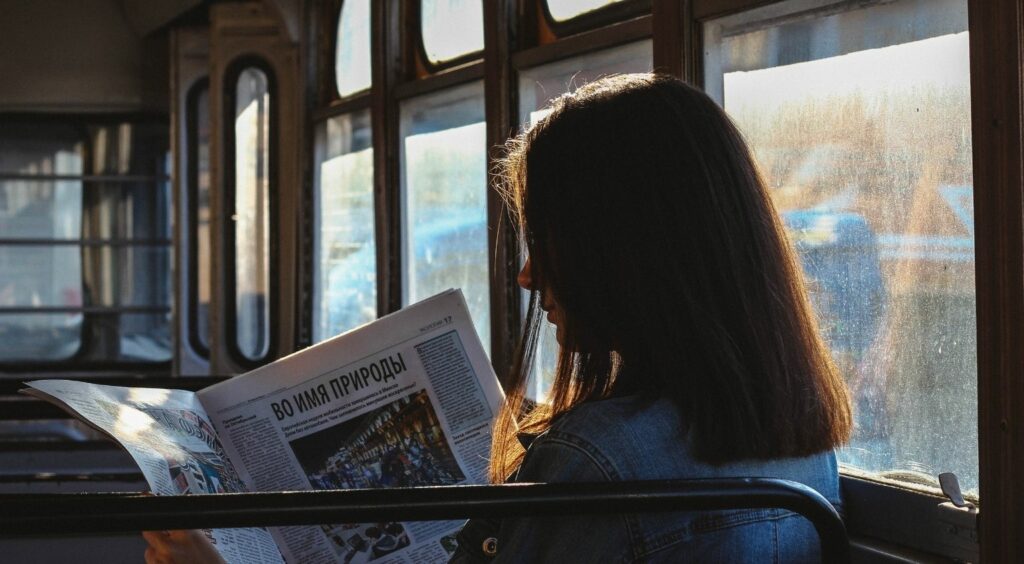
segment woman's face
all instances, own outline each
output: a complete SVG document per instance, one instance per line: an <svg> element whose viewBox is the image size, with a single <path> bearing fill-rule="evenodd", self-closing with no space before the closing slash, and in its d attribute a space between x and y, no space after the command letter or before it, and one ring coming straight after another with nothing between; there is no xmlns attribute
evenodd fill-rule
<svg viewBox="0 0 1024 564"><path fill-rule="evenodd" d="M528 258L517 278L518 284L523 288L529 291L539 291L541 298L541 307L546 313L546 319L556 327L556 337L559 344L564 344L564 325L561 311L551 295L542 288L536 286L532 273L530 257Z"/></svg>

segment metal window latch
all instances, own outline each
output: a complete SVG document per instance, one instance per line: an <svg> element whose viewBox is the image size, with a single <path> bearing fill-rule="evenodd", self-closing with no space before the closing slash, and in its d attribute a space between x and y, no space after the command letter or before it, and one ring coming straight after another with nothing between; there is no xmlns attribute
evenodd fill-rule
<svg viewBox="0 0 1024 564"><path fill-rule="evenodd" d="M938 475L939 484L943 493L955 507L963 509L965 508L969 510L977 511L977 507L972 503L965 500L962 494L957 476L951 472L946 472Z"/></svg>
<svg viewBox="0 0 1024 564"><path fill-rule="evenodd" d="M943 493L949 501L938 504L936 508L937 514L937 520L942 532L940 543L956 552L963 551L959 556L958 561L976 561L978 548L978 526L979 510L975 504L965 500L962 494L957 476L953 473L943 473L938 476L939 483Z"/></svg>

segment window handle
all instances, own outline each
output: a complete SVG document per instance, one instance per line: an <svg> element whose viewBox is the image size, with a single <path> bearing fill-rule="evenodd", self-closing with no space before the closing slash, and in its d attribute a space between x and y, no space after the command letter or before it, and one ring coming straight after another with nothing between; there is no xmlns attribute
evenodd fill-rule
<svg viewBox="0 0 1024 564"><path fill-rule="evenodd" d="M936 539L938 544L965 556L972 555L977 556L979 549L978 530L980 516L976 505L965 500L962 494L957 476L953 473L943 473L938 476L941 489L949 501L938 504L937 509L937 521L940 528L940 534ZM976 558L965 558L965 560L974 561Z"/></svg>
<svg viewBox="0 0 1024 564"><path fill-rule="evenodd" d="M976 506L972 503L965 500L963 497L957 476L951 472L946 472L938 475L940 486L943 493L956 508L966 508L970 510L977 510Z"/></svg>

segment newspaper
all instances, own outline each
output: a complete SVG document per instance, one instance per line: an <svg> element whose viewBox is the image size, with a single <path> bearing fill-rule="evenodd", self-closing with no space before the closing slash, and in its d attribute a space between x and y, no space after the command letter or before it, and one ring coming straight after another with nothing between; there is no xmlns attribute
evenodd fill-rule
<svg viewBox="0 0 1024 564"><path fill-rule="evenodd" d="M38 381L26 392L59 404L118 440L135 459L155 493L166 494L398 487L485 483L492 428L503 394L471 321L461 291L450 290L394 314L197 393L169 390L118 388L65 381ZM437 522L336 523L313 527L215 530L207 533L228 562L298 562L445 562L454 549L460 521Z"/></svg>

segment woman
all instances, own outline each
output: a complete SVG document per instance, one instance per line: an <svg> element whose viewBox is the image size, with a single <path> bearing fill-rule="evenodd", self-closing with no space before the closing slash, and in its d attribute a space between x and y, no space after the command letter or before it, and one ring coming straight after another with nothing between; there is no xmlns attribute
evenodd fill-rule
<svg viewBox="0 0 1024 564"><path fill-rule="evenodd" d="M848 440L852 425L848 392L818 334L792 251L743 138L721 109L703 93L672 78L647 74L605 78L555 100L550 115L510 144L505 169L508 196L530 255L518 282L531 292L528 322L518 359L519 384L511 391L496 430L490 470L494 481L549 482L757 476L791 479L811 486L837 506L840 501L834 448ZM817 561L817 537L809 521L779 509L745 511L507 519L500 522L470 521L460 536L456 562L490 558L511 562L676 562ZM560 352L550 398L514 424L524 405L524 391L541 314L556 326Z"/></svg>
<svg viewBox="0 0 1024 564"><path fill-rule="evenodd" d="M848 440L852 424L848 393L818 335L795 259L744 141L722 110L700 91L669 77L646 74L611 77L592 83L554 101L550 115L511 143L505 167L508 199L530 254L518 282L531 292L528 320L515 368L519 377L496 424L491 466L493 481L551 482L759 476L791 479L811 486L837 506L840 501L834 448ZM676 562L815 561L818 554L816 533L805 519L781 510L470 520L461 534L453 561L550 562ZM527 411L524 395L542 314L556 326L560 352L549 400Z"/></svg>

